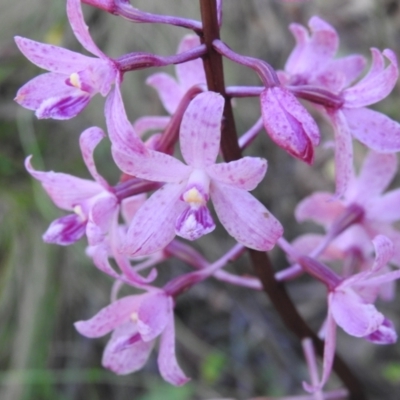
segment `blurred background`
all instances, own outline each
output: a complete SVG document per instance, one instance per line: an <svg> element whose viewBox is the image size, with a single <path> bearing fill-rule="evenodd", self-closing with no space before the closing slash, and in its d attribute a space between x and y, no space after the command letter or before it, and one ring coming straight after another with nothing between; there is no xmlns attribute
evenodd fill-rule
<svg viewBox="0 0 400 400"><path fill-rule="evenodd" d="M97 271L85 255L85 245L83 241L67 248L44 244L40 238L49 223L63 213L54 206L38 184L32 180L23 167L24 158L32 153L35 169L60 171L83 177L89 177L82 161L78 145L79 134L86 128L95 125L105 128L103 112L104 99L97 95L86 110L70 121L37 120L32 112L22 108L12 101L18 88L42 71L21 56L12 38L17 35L82 51L71 31L65 13L65 0L0 0L0 381L0 400L127 400L246 399L259 396L279 396L303 392L300 382L308 378L299 342L287 332L264 294L229 286L210 280L192 289L179 299L176 310L177 351L181 367L192 380L184 387L177 389L163 382L158 372L155 351L142 371L121 378L101 368L101 353L108 338L90 340L80 336L73 327L73 322L90 317L108 303L112 281ZM222 39L239 53L264 59L281 69L295 42L287 28L290 21L305 24L311 16L318 15L337 28L341 38L340 54L361 53L370 59L369 47L391 48L400 56L400 5L398 0L339 0L333 1L225 0ZM318 149L314 168L310 168L292 159L262 134L247 154L259 153L268 159L269 169L262 186L255 192L285 226L285 237L290 240L313 225L298 225L293 218L293 210L298 201L314 190L333 190L331 150ZM136 25L84 5L86 20L100 48L113 57L135 51L147 51L165 55L174 53L181 38L187 33L184 29L165 26ZM400 391L400 344L381 347L338 333L338 351L365 385L370 399L398 400ZM166 115L156 93L144 84L144 79L156 70L152 69L128 73L122 86L128 116L132 121L143 115ZM326 312L324 288L305 277L287 287L302 314L314 329L318 329ZM133 5L147 11L199 18L198 0L135 0ZM257 120L260 111L257 99L236 100L235 114L238 130L241 134ZM218 257L234 243L219 228L218 239L206 237L197 244L211 261ZM111 183L117 182L119 174L110 157L107 141L96 150L99 169ZM257 76L226 61L226 84L259 85ZM375 107L400 121L400 92L397 86L390 98ZM160 268L160 279L166 279L190 269L171 259ZM379 308L400 327L400 302L378 304ZM252 274L248 259L242 257L234 267L236 273ZM277 270L288 264L281 252L275 249L272 254ZM324 137L331 138L332 130L319 119ZM328 387L337 388L340 384L333 375ZM363 149L356 148L357 154L363 155ZM173 67L163 69L173 74Z"/></svg>

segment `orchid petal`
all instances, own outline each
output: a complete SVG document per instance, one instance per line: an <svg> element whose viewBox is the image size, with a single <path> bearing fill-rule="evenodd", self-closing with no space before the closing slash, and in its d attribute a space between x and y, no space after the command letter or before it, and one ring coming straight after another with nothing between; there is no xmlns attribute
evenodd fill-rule
<svg viewBox="0 0 400 400"><path fill-rule="evenodd" d="M90 319L85 321L79 321L74 324L79 333L87 337L92 338L100 337L110 332L123 323L129 321L130 316L138 310L140 303L145 295L132 295L117 300L101 310L94 316Z"/></svg>
<svg viewBox="0 0 400 400"><path fill-rule="evenodd" d="M94 223L104 232L108 230L112 217L118 209L118 201L116 197L112 194L105 191L103 193L99 194L96 198L94 203L90 209L89 218Z"/></svg>
<svg viewBox="0 0 400 400"><path fill-rule="evenodd" d="M154 346L155 341L146 342L139 340L120 350L115 351L119 341L132 337L137 333L137 328L132 322L128 322L117 327L114 331L104 351L102 359L102 365L108 369L119 375L125 375L140 370L145 365Z"/></svg>
<svg viewBox="0 0 400 400"><path fill-rule="evenodd" d="M192 168L186 165L179 160L167 154L152 150L147 150L147 154L130 153L122 152L114 148L113 155L114 161L122 171L128 174L139 178L157 182L178 183L183 180L187 180L192 170Z"/></svg>
<svg viewBox="0 0 400 400"><path fill-rule="evenodd" d="M28 172L36 179L40 181L43 187L55 204L60 208L66 210L72 210L75 206L91 197L95 196L104 190L102 186L93 181L79 178L63 173L57 173L52 171L46 172L34 170L30 162L32 156L29 156L25 161L25 166Z"/></svg>
<svg viewBox="0 0 400 400"><path fill-rule="evenodd" d="M371 69L367 75L359 82L354 86L344 91L343 96L346 108L360 108L377 102L388 96L396 84L398 76L398 68L395 54L391 50L387 49L381 54L377 49L372 48L371 50L373 58ZM384 63L382 54L386 56L391 64L384 70Z"/></svg>
<svg viewBox="0 0 400 400"><path fill-rule="evenodd" d="M175 67L176 71L176 75L182 87L184 93L185 92L195 85L200 84L206 83L206 78L204 70L203 62L200 57L199 59L192 60L184 63L178 64ZM178 53L180 53L191 50L196 47L200 45L200 38L196 35L191 34L185 36L181 41L178 49Z"/></svg>
<svg viewBox="0 0 400 400"><path fill-rule="evenodd" d="M62 96L49 98L43 101L37 109L35 115L36 113L37 118L42 119L52 118L53 119L64 120L69 119L77 115L87 106L90 101L91 97L88 93L78 90L74 90L76 91L68 96Z"/></svg>
<svg viewBox="0 0 400 400"><path fill-rule="evenodd" d="M224 98L219 94L212 92L204 92L196 96L190 103L183 116L180 129L181 150L184 159L186 163L196 168L206 167L215 163L220 147L221 125L224 103Z"/></svg>
<svg viewBox="0 0 400 400"><path fill-rule="evenodd" d="M126 114L120 90L119 85L115 85L114 89L110 94L107 99L105 107L105 113L107 126L110 140L111 140L113 149L130 154L146 154L147 150L144 144L139 137L128 120Z"/></svg>
<svg viewBox="0 0 400 400"><path fill-rule="evenodd" d="M400 189L396 189L368 202L367 214L369 219L389 222L394 222L400 220Z"/></svg>
<svg viewBox="0 0 400 400"><path fill-rule="evenodd" d="M157 91L161 101L164 107L170 115L174 114L178 107L180 101L184 94L183 90L175 79L169 75L165 73L161 72L162 73L156 73L152 75L147 78L146 83Z"/></svg>
<svg viewBox="0 0 400 400"><path fill-rule="evenodd" d="M153 293L148 293L143 299L138 310L138 319L137 323L138 331L143 341L148 342L154 339L163 332L172 314L173 305L173 301L171 297L167 296L163 291Z"/></svg>
<svg viewBox="0 0 400 400"><path fill-rule="evenodd" d="M136 133L141 138L146 132L154 130L159 131L163 131L169 123L171 119L170 117L156 116L146 116L137 119L133 124L133 128Z"/></svg>
<svg viewBox="0 0 400 400"><path fill-rule="evenodd" d="M93 251L92 256L93 262L95 265L99 270L116 279L119 279L119 276L112 267L108 259L109 255L107 249L103 246L93 246Z"/></svg>
<svg viewBox="0 0 400 400"><path fill-rule="evenodd" d="M29 81L19 89L15 98L15 101L22 106L28 109L35 110L39 108L44 101L50 98L65 98L73 96L81 91L75 87L69 86L65 83L65 75L57 73L46 73L38 76Z"/></svg>
<svg viewBox="0 0 400 400"><path fill-rule="evenodd" d="M124 248L122 249L123 253L134 256L145 255L151 254L164 248L167 244L171 242L175 235L175 221L186 205L184 202L178 201L184 189L186 182L179 184L167 184L155 192L143 205L135 215L128 230L126 242Z"/></svg>
<svg viewBox="0 0 400 400"><path fill-rule="evenodd" d="M89 29L84 20L80 0L67 0L67 11L68 19L70 23L72 29L77 39L82 45L86 50L102 59L109 59L105 55L97 46L94 42L89 32Z"/></svg>
<svg viewBox="0 0 400 400"><path fill-rule="evenodd" d="M217 182L211 181L210 194L217 214L219 219L229 234L235 238L240 243L250 248L261 251L266 251L271 250L283 232L283 228L277 219L256 199L251 194L244 190Z"/></svg>
<svg viewBox="0 0 400 400"><path fill-rule="evenodd" d="M334 128L336 144L335 145L335 169L336 177L335 175L336 186L335 197L340 197L345 193L349 185L349 183L353 175L353 148L350 128L347 122L346 117L342 111L338 110L338 111L329 113L329 117L331 118Z"/></svg>
<svg viewBox="0 0 400 400"><path fill-rule="evenodd" d="M331 295L330 310L337 324L350 335L357 337L363 337L368 335L377 330L384 320L384 316L376 310L375 306L371 304L365 304L359 296L352 290L348 288L342 291L339 286Z"/></svg>
<svg viewBox="0 0 400 400"><path fill-rule="evenodd" d="M254 157L244 157L240 159L226 163L213 164L207 168L207 172L211 179L226 184L232 185L238 188L250 191L256 188L265 175L267 168L267 162L265 159Z"/></svg>
<svg viewBox="0 0 400 400"><path fill-rule="evenodd" d="M379 195L387 188L397 172L397 158L395 154L382 154L370 151L365 158L358 177L355 183L357 195L358 199L372 199L376 198L377 204L381 198ZM369 207L367 211L369 215Z"/></svg>
<svg viewBox="0 0 400 400"><path fill-rule="evenodd" d="M164 331L161 336L160 346L159 351L158 360L158 364L160 372L164 380L176 386L181 386L186 383L189 379L185 375L179 366L176 359L175 348L175 332L174 325L173 314L171 313L167 324Z"/></svg>
<svg viewBox="0 0 400 400"><path fill-rule="evenodd" d="M56 46L38 42L22 37L16 36L15 41L20 51L34 64L43 69L56 73L68 75L68 76L74 72L80 71L86 69L89 64L95 62L97 59L90 57Z"/></svg>
<svg viewBox="0 0 400 400"><path fill-rule="evenodd" d="M72 244L79 240L84 236L85 232L86 225L86 221L83 221L81 217L76 214L71 214L55 220L51 223L49 227L44 234L43 237L44 242L56 244L60 245L65 246Z"/></svg>
<svg viewBox="0 0 400 400"><path fill-rule="evenodd" d="M102 129L97 127L92 127L85 130L81 135L79 140L82 156L86 166L94 179L101 185L106 189L111 189L107 182L97 171L94 160L93 155L94 151L98 144L105 136L105 135Z"/></svg>
<svg viewBox="0 0 400 400"><path fill-rule="evenodd" d="M397 336L394 325L389 319L385 318L385 319L381 326L377 330L366 336L364 338L369 341L375 344L394 344L397 340Z"/></svg>
<svg viewBox="0 0 400 400"><path fill-rule="evenodd" d="M350 132L354 137L371 149L381 153L392 153L400 151L400 123L391 119L387 116L377 111L366 108L361 108L359 109L343 109L342 111L346 118Z"/></svg>
<svg viewBox="0 0 400 400"><path fill-rule="evenodd" d="M307 197L298 204L295 210L295 217L298 222L302 222L306 220L312 220L328 228L344 211L345 207L342 202L332 199L332 194L325 192L317 192L312 195Z"/></svg>

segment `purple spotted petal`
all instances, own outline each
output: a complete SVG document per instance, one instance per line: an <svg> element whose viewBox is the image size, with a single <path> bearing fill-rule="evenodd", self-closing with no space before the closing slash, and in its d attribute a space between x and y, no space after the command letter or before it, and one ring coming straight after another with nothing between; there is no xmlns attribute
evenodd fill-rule
<svg viewBox="0 0 400 400"><path fill-rule="evenodd" d="M383 153L392 153L400 151L400 124L382 113L366 108L361 108L357 109L343 109L342 112L347 120L347 123L351 134L362 143L371 149Z"/></svg>
<svg viewBox="0 0 400 400"><path fill-rule="evenodd" d="M128 121L123 103L119 85L116 85L114 89L110 94L107 99L105 107L105 114L109 137L112 143L112 150L134 155L135 153L146 154L147 150L144 144L134 130L131 123Z"/></svg>
<svg viewBox="0 0 400 400"><path fill-rule="evenodd" d="M373 48L371 50L373 59L370 71L363 79L354 86L344 91L343 95L345 102L344 106L347 108L359 108L376 103L377 102L388 96L396 84L398 76L398 68L395 54L391 50L387 49L381 54L379 50ZM389 65L385 68L383 54L389 59Z"/></svg>
<svg viewBox="0 0 400 400"><path fill-rule="evenodd" d="M167 244L171 242L175 236L175 222L178 216L186 206L184 202L179 200L186 186L186 182L179 184L167 184L153 194L136 213L131 223L127 233L126 243L122 250L124 254L135 256L152 254L164 248Z"/></svg>
<svg viewBox="0 0 400 400"><path fill-rule="evenodd" d="M119 375L123 375L131 373L141 369L145 364L154 346L154 341L146 342L140 340L132 341L133 343L129 344L129 340L137 335L138 335L136 324L130 322L126 322L115 329L104 351L102 359L102 365L108 369ZM123 341L126 346L120 346Z"/></svg>
<svg viewBox="0 0 400 400"><path fill-rule="evenodd" d="M81 135L79 141L81 151L83 159L88 169L95 181L107 189L110 187L107 182L97 171L94 160L93 155L94 151L98 144L105 136L103 130L97 127L92 127L85 130Z"/></svg>
<svg viewBox="0 0 400 400"><path fill-rule="evenodd" d="M63 48L48 44L38 42L22 37L16 36L15 41L20 51L34 64L43 69L56 73L63 74L68 76L74 72L83 70L91 63L96 60L95 58L86 56Z"/></svg>
<svg viewBox="0 0 400 400"><path fill-rule="evenodd" d="M164 380L176 386L181 386L186 383L189 379L185 375L179 366L176 358L175 349L175 335L173 315L172 313L164 331L161 336L160 346L159 351L158 360L158 364L160 372Z"/></svg>
<svg viewBox="0 0 400 400"><path fill-rule="evenodd" d="M156 73L147 78L146 83L157 91L162 103L164 107L170 115L174 114L184 94L183 90L176 80L171 76L165 73L161 72L160 73Z"/></svg>
<svg viewBox="0 0 400 400"><path fill-rule="evenodd" d="M267 162L265 159L254 157L245 157L238 160L227 163L214 164L206 168L206 170L211 179L222 183L231 185L244 190L250 191L256 188L265 175L267 168Z"/></svg>
<svg viewBox="0 0 400 400"><path fill-rule="evenodd" d="M295 210L295 216L298 222L302 222L306 220L312 220L328 228L344 211L345 207L342 202L332 199L332 194L324 192L317 192L303 200L298 204Z"/></svg>
<svg viewBox="0 0 400 400"><path fill-rule="evenodd" d="M182 87L184 93L188 90L195 85L200 84L206 84L206 79L204 69L203 62L201 58L198 59L175 65L176 73L177 77ZM200 40L198 36L193 34L184 36L179 45L178 53L188 51L200 45Z"/></svg>
<svg viewBox="0 0 400 400"><path fill-rule="evenodd" d="M76 214L71 214L55 220L51 223L49 227L46 231L43 236L43 240L47 243L51 243L66 246L70 245L81 239L84 236L86 227L86 221L82 220L82 218Z"/></svg>
<svg viewBox="0 0 400 400"><path fill-rule="evenodd" d="M172 315L173 302L172 298L168 296L163 292L148 293L144 296L138 310L138 319L137 323L138 331L143 341L148 342L154 339L162 333Z"/></svg>
<svg viewBox="0 0 400 400"><path fill-rule="evenodd" d="M250 248L261 251L266 251L271 250L283 232L283 228L277 219L256 199L251 194L244 190L236 188L232 186L213 181L210 188L210 195L219 219L229 234L235 238L240 243Z"/></svg>
<svg viewBox="0 0 400 400"><path fill-rule="evenodd" d="M219 94L212 92L205 92L198 95L192 100L184 114L182 120L180 130L181 149L183 157L187 164L197 168L207 167L214 164L219 152L221 132L221 125L224 103L224 98Z"/></svg>
<svg viewBox="0 0 400 400"><path fill-rule="evenodd" d="M66 98L75 95L80 90L68 85L65 82L66 78L65 75L57 73L45 73L34 78L21 87L17 93L15 101L22 106L28 109L35 110L39 108L43 102L51 98Z"/></svg>
<svg viewBox="0 0 400 400"><path fill-rule="evenodd" d="M355 292L350 289L340 290L338 287L331 295L330 310L337 324L350 335L357 337L363 337L368 335L377 330L384 321L384 316L376 310L375 306L371 304L365 304L359 296Z"/></svg>
<svg viewBox="0 0 400 400"><path fill-rule="evenodd" d="M70 23L72 29L77 39L82 45L86 50L100 58L107 58L101 50L97 46L94 42L89 32L89 29L84 20L80 0L67 0L67 11L68 19Z"/></svg>
<svg viewBox="0 0 400 400"><path fill-rule="evenodd" d="M32 156L28 156L25 162L25 167L32 176L40 182L52 200L59 208L72 211L75 206L96 195L104 191L103 187L97 183L89 180L79 178L63 173L57 173L52 171L46 172L34 170L30 162Z"/></svg>
<svg viewBox="0 0 400 400"><path fill-rule="evenodd" d="M351 129L348 124L346 117L341 110L328 113L333 125L335 134L335 173L336 189L335 194L337 198L341 196L345 193L349 186L350 181L353 175L353 150L351 133Z"/></svg>
<svg viewBox="0 0 400 400"><path fill-rule="evenodd" d="M122 298L112 303L98 312L95 316L88 320L84 321L79 321L74 324L79 333L87 337L92 338L100 337L110 332L120 325L129 321L132 314L136 313L144 295L135 295Z"/></svg>

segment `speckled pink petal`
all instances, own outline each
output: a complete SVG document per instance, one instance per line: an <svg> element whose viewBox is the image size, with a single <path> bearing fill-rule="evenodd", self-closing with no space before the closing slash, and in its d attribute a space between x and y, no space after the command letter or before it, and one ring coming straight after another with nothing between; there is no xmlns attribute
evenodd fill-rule
<svg viewBox="0 0 400 400"><path fill-rule="evenodd" d="M256 157L244 157L238 160L227 163L214 164L206 168L206 170L211 179L223 183L235 186L235 187L249 191L254 190L265 175L267 168L267 161L264 159Z"/></svg>
<svg viewBox="0 0 400 400"><path fill-rule="evenodd" d="M130 153L113 150L113 158L118 167L124 172L129 175L155 182L178 183L183 180L187 180L192 170L192 167L186 165L179 160L167 154L152 150L147 150L147 154L143 154L131 152Z"/></svg>
<svg viewBox="0 0 400 400"><path fill-rule="evenodd" d="M396 121L391 119L387 116L377 111L366 108L361 108L359 109L343 109L342 111L346 118L348 126L352 135L362 143L371 149L383 153L392 153L400 151L400 124Z"/></svg>
<svg viewBox="0 0 400 400"><path fill-rule="evenodd" d="M94 151L98 144L105 136L105 135L102 129L97 127L92 127L85 130L80 136L79 142L82 155L84 161L88 169L92 176L95 180L97 182L105 188L110 188L106 180L98 173L94 160L93 155Z"/></svg>
<svg viewBox="0 0 400 400"><path fill-rule="evenodd" d="M115 85L114 89L107 98L105 108L105 114L109 137L112 143L112 149L129 154L135 153L146 154L147 150L144 144L134 130L131 123L128 121L123 103L119 85Z"/></svg>
<svg viewBox="0 0 400 400"><path fill-rule="evenodd" d="M157 131L159 132L164 130L172 118L169 117L159 116L146 116L138 118L134 123L133 126L134 130L140 138L146 133L150 131Z"/></svg>
<svg viewBox="0 0 400 400"><path fill-rule="evenodd" d="M363 79L354 86L344 91L343 96L345 102L344 106L347 108L358 108L373 104L388 96L396 84L398 77L398 69L396 56L393 51L388 49L384 50L382 54L379 50L372 48L371 50L373 59L370 71ZM389 61L389 65L385 68L383 55L385 55Z"/></svg>
<svg viewBox="0 0 400 400"><path fill-rule="evenodd" d="M63 173L57 173L52 171L46 172L34 170L30 163L31 157L30 155L25 161L25 166L27 170L35 179L39 180L46 191L52 200L59 208L72 211L75 206L91 197L95 196L104 190L102 186L95 182L88 180L79 178Z"/></svg>
<svg viewBox="0 0 400 400"><path fill-rule="evenodd" d="M38 76L29 81L19 89L14 100L22 106L28 109L35 110L39 108L43 102L51 98L62 98L72 96L77 92L81 92L77 88L66 85L65 80L66 79L65 75L56 73L46 73Z"/></svg>
<svg viewBox="0 0 400 400"><path fill-rule="evenodd" d="M171 317L173 313L173 299L160 290L159 292L147 293L143 298L138 310L138 317L137 328L143 341L147 342L152 340L162 333Z"/></svg>
<svg viewBox="0 0 400 400"><path fill-rule="evenodd" d="M220 150L221 125L224 103L224 98L219 94L212 92L204 92L196 96L189 105L183 116L180 129L180 144L183 157L187 164L197 168L207 167L214 164Z"/></svg>
<svg viewBox="0 0 400 400"><path fill-rule="evenodd" d="M212 180L210 188L210 193L218 218L230 235L234 237L238 242L250 248L261 251L267 251L272 249L277 241L283 233L283 228L279 222L256 198L246 191L232 186L213 181Z"/></svg>
<svg viewBox="0 0 400 400"><path fill-rule="evenodd" d="M173 314L171 314L165 329L161 336L160 346L159 351L158 360L158 364L160 372L164 380L176 386L181 386L190 380L187 378L179 366L176 358L175 349L175 334Z"/></svg>
<svg viewBox="0 0 400 400"><path fill-rule="evenodd" d="M342 202L332 199L332 194L325 192L317 192L312 195L307 197L298 204L295 210L295 216L298 222L302 222L306 220L312 220L328 228L344 211L345 207Z"/></svg>
<svg viewBox="0 0 400 400"><path fill-rule="evenodd" d="M164 107L170 115L174 114L178 106L180 101L184 94L183 90L176 80L171 76L165 73L161 72L152 75L147 78L146 83L157 91L161 101Z"/></svg>
<svg viewBox="0 0 400 400"><path fill-rule="evenodd" d="M336 53L338 46L338 36L335 30L327 23L319 17L313 16L308 23L311 31L310 37L305 29L302 25L292 24L290 29L295 37L297 44L294 51L286 63L285 70L293 75L297 74L306 76L310 76L325 66Z"/></svg>
<svg viewBox="0 0 400 400"><path fill-rule="evenodd" d="M92 338L100 337L110 332L120 325L129 321L132 314L136 313L144 295L132 295L117 300L101 310L95 316L88 320L84 321L79 321L74 324L79 333L87 337Z"/></svg>
<svg viewBox="0 0 400 400"><path fill-rule="evenodd" d="M390 222L400 221L400 189L396 189L385 194L372 200L368 204L367 212L368 217L375 220Z"/></svg>
<svg viewBox="0 0 400 400"><path fill-rule="evenodd" d="M371 304L365 304L360 297L351 289L341 289L340 286L331 294L330 310L337 324L350 335L357 337L363 337L368 335L377 330L384 320L384 316Z"/></svg>
<svg viewBox="0 0 400 400"><path fill-rule="evenodd" d="M350 181L353 175L353 151L351 131L345 116L341 110L337 110L328 113L334 127L335 139L335 173L336 189L335 194L336 198L340 197L345 193L349 186Z"/></svg>
<svg viewBox="0 0 400 400"><path fill-rule="evenodd" d="M70 23L72 29L77 39L82 45L83 47L91 53L101 58L108 58L97 46L94 42L89 32L89 29L84 20L80 0L67 0L67 11L68 19Z"/></svg>
<svg viewBox="0 0 400 400"><path fill-rule="evenodd" d="M379 201L379 196L389 185L397 172L398 167L397 156L394 154L383 154L372 151L370 151L366 156L362 165L358 178L354 183L355 189L357 191L359 200L366 199L371 200L375 198L378 203Z"/></svg>
<svg viewBox="0 0 400 400"><path fill-rule="evenodd" d="M397 339L397 335L395 329L395 327L392 321L386 318L385 319L381 326L375 331L369 335L365 336L364 338L369 341L375 344L385 345L388 344L392 344L396 343Z"/></svg>
<svg viewBox="0 0 400 400"><path fill-rule="evenodd" d="M90 220L94 223L100 228L103 233L107 232L110 226L111 221L112 217L118 210L118 201L116 197L111 193L105 191L97 196L90 210L89 216Z"/></svg>
<svg viewBox="0 0 400 400"><path fill-rule="evenodd" d="M184 93L192 87L198 84L205 84L206 80L202 58L198 58L198 59L175 65L176 75L178 79L181 84L182 89ZM188 51L200 45L200 40L198 36L191 34L184 37L179 44L178 53Z"/></svg>
<svg viewBox="0 0 400 400"><path fill-rule="evenodd" d="M149 255L163 249L166 245L172 241L175 236L175 221L186 205L184 202L179 199L185 188L186 182L179 184L167 184L153 194L143 205L134 216L127 233L126 243L121 250L125 254L133 256Z"/></svg>
<svg viewBox="0 0 400 400"><path fill-rule="evenodd" d="M65 74L65 79L71 74L85 69L91 63L96 60L96 59L56 46L38 42L22 37L16 36L15 41L21 52L34 64L43 69L56 73Z"/></svg>
<svg viewBox="0 0 400 400"><path fill-rule="evenodd" d="M122 349L118 350L118 346L120 342L124 341L126 342L137 334L137 329L135 324L131 322L126 322L115 329L104 351L102 359L102 365L108 369L119 375L125 375L141 369L145 364L154 346L155 341L146 342L138 340Z"/></svg>

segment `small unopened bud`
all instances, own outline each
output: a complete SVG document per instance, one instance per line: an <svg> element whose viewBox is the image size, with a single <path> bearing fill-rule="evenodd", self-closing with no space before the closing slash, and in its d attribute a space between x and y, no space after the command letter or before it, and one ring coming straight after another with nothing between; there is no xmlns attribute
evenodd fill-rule
<svg viewBox="0 0 400 400"><path fill-rule="evenodd" d="M281 86L274 86L266 89L260 94L262 116L265 129L271 138L276 144L284 149L290 154L295 157L310 164L313 162L314 150L314 146L318 145L320 137L317 124L308 112L299 102L294 95L285 88Z"/></svg>

